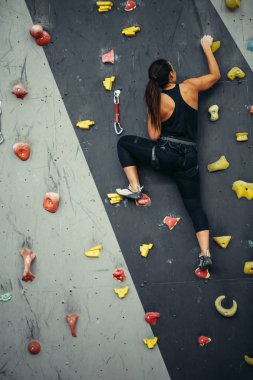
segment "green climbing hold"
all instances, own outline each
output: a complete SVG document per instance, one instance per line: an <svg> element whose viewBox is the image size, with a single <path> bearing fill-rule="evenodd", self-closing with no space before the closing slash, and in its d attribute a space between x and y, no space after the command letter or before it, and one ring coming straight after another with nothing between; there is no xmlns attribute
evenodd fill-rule
<svg viewBox="0 0 253 380"><path fill-rule="evenodd" d="M6 302L10 300L11 300L12 296L11 293L6 293L0 296L0 301Z"/></svg>

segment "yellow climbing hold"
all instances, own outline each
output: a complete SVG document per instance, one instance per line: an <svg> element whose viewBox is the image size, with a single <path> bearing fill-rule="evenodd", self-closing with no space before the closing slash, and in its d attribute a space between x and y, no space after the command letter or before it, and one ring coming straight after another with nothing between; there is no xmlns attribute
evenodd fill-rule
<svg viewBox="0 0 253 380"><path fill-rule="evenodd" d="M228 245L232 237L233 236L221 236L219 237L213 237L213 239L220 247L224 249L227 248Z"/></svg>
<svg viewBox="0 0 253 380"><path fill-rule="evenodd" d="M122 30L122 34L126 36L135 36L136 33L140 31L140 27L135 26L131 26L133 27L126 28Z"/></svg>
<svg viewBox="0 0 253 380"><path fill-rule="evenodd" d="M213 121L217 121L219 118L219 113L218 115L219 110L219 106L218 105L214 105L210 107L209 107L208 111L210 114L210 120Z"/></svg>
<svg viewBox="0 0 253 380"><path fill-rule="evenodd" d="M233 300L233 305L232 307L228 309L223 307L221 304L222 302L226 297L225 295L220 295L215 301L215 307L216 309L222 316L227 317L232 317L236 314L237 310L237 304L235 300Z"/></svg>
<svg viewBox="0 0 253 380"><path fill-rule="evenodd" d="M243 197L247 198L249 200L253 199L253 183L248 183L241 180L237 180L239 181L235 181L232 186L232 190L236 192L238 199L239 199Z"/></svg>
<svg viewBox="0 0 253 380"><path fill-rule="evenodd" d="M247 274L252 275L253 273L253 262L245 262L244 269L244 273Z"/></svg>
<svg viewBox="0 0 253 380"><path fill-rule="evenodd" d="M220 159L213 163L208 165L208 170L209 172L213 172L227 169L229 166L229 162L227 161L225 156L221 156Z"/></svg>
<svg viewBox="0 0 253 380"><path fill-rule="evenodd" d="M241 0L226 0L226 5L229 9L233 9L232 10L237 8L241 6L240 5Z"/></svg>
<svg viewBox="0 0 253 380"><path fill-rule="evenodd" d="M211 49L213 53L214 53L219 50L220 46L221 46L221 42L219 41L214 41L211 46Z"/></svg>
<svg viewBox="0 0 253 380"><path fill-rule="evenodd" d="M143 257L147 257L149 253L150 249L152 249L153 245L152 243L148 244L142 244L140 247L140 252Z"/></svg>
<svg viewBox="0 0 253 380"><path fill-rule="evenodd" d="M158 337L155 337L151 339L144 338L146 339L143 339L143 341L147 346L150 349L154 348L157 343L158 339Z"/></svg>
<svg viewBox="0 0 253 380"><path fill-rule="evenodd" d="M115 76L113 76L111 77L105 78L103 82L103 84L106 90L111 91L113 82L115 81Z"/></svg>
<svg viewBox="0 0 253 380"><path fill-rule="evenodd" d="M90 120L82 120L84 121L80 121L76 123L76 126L80 128L80 129L84 129L89 130L91 126L92 126L96 123L94 121Z"/></svg>
<svg viewBox="0 0 253 380"><path fill-rule="evenodd" d="M129 287L127 286L124 288L116 288L114 289L115 293L119 296L118 297L122 299L123 297L124 299L129 290Z"/></svg>
<svg viewBox="0 0 253 380"><path fill-rule="evenodd" d="M243 141L247 141L248 139L248 133L246 132L238 132L240 133L236 133L236 140L240 142Z"/></svg>
<svg viewBox="0 0 253 380"><path fill-rule="evenodd" d="M245 77L246 74L239 68L238 67L234 67L228 72L227 76L230 80L234 80L236 78L240 78L240 79Z"/></svg>
<svg viewBox="0 0 253 380"><path fill-rule="evenodd" d="M96 258L100 257L100 252L103 248L102 244L97 246L93 247L88 250L90 251L87 251L84 253L86 257Z"/></svg>
<svg viewBox="0 0 253 380"><path fill-rule="evenodd" d="M246 363L252 366L253 366L253 358L249 357L248 355L244 355L244 359Z"/></svg>
<svg viewBox="0 0 253 380"><path fill-rule="evenodd" d="M110 11L113 6L113 3L112 2L104 1L99 1L95 3L98 7L98 12L100 12L101 13Z"/></svg>
<svg viewBox="0 0 253 380"><path fill-rule="evenodd" d="M108 199L109 198L111 204L113 204L121 202L123 199L123 197L116 193L110 193L108 194L107 195Z"/></svg>

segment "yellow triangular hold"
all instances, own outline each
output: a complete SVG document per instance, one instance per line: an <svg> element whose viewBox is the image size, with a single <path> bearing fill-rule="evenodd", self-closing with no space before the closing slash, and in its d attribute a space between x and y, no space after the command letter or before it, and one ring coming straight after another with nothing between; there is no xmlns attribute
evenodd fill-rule
<svg viewBox="0 0 253 380"><path fill-rule="evenodd" d="M103 84L106 90L111 91L113 82L115 81L115 76L111 76L113 77L106 78L104 79Z"/></svg>
<svg viewBox="0 0 253 380"><path fill-rule="evenodd" d="M233 236L222 236L218 237L213 237L213 240L221 247L225 249L228 245L232 237Z"/></svg>
<svg viewBox="0 0 253 380"><path fill-rule="evenodd" d="M125 297L129 290L129 287L127 286L124 288L115 288L114 290L116 294L117 294L119 298L125 298Z"/></svg>
<svg viewBox="0 0 253 380"><path fill-rule="evenodd" d="M140 252L143 257L147 257L149 253L150 249L152 249L153 245L152 243L148 244L144 244L140 246Z"/></svg>
<svg viewBox="0 0 253 380"><path fill-rule="evenodd" d="M224 155L220 157L220 159L213 163L208 165L208 170L209 172L213 172L221 170L224 170L228 168L229 167L229 163Z"/></svg>
<svg viewBox="0 0 253 380"><path fill-rule="evenodd" d="M157 344L158 338L159 337L155 337L152 339L143 339L143 341L147 346L149 349L155 348L153 347Z"/></svg>
<svg viewBox="0 0 253 380"><path fill-rule="evenodd" d="M90 250L84 253L87 257L96 258L100 257L100 252L103 248L102 244L97 246L93 247L89 249Z"/></svg>
<svg viewBox="0 0 253 380"><path fill-rule="evenodd" d="M214 53L219 50L220 46L221 46L221 42L219 41L214 41L211 46L211 49L213 53Z"/></svg>
<svg viewBox="0 0 253 380"><path fill-rule="evenodd" d="M90 248L90 251L94 251L99 250L100 252L103 248L103 245L100 245Z"/></svg>
<svg viewBox="0 0 253 380"><path fill-rule="evenodd" d="M76 123L76 126L80 128L81 129L88 129L95 124L95 122L91 120L82 120L84 121L80 121Z"/></svg>

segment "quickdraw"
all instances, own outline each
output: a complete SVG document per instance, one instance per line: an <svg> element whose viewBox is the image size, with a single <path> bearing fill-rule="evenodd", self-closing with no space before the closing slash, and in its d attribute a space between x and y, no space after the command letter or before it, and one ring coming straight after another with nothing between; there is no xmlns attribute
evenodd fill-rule
<svg viewBox="0 0 253 380"><path fill-rule="evenodd" d="M116 90L114 91L114 95L115 113L115 120L114 125L115 133L118 135L122 133L123 132L123 128L120 123L119 103L120 90Z"/></svg>

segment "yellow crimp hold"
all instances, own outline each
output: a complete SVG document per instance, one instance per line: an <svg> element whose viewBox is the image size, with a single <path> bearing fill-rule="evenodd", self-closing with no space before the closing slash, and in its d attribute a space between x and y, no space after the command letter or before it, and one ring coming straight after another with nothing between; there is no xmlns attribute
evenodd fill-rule
<svg viewBox="0 0 253 380"><path fill-rule="evenodd" d="M224 249L227 248L228 245L232 237L233 236L221 236L219 237L213 237L213 239L220 247Z"/></svg>
<svg viewBox="0 0 253 380"><path fill-rule="evenodd" d="M147 257L149 253L150 249L152 249L153 245L152 243L148 244L144 244L140 246L140 252L143 257Z"/></svg>
<svg viewBox="0 0 253 380"><path fill-rule="evenodd" d="M96 123L94 121L90 120L82 120L84 121L80 121L76 123L76 126L80 128L80 129L84 129L89 130L91 126L92 126Z"/></svg>
<svg viewBox="0 0 253 380"><path fill-rule="evenodd" d="M227 161L225 156L221 156L220 159L213 163L208 165L208 170L209 172L213 172L221 170L224 170L228 168L229 166L229 162Z"/></svg>
<svg viewBox="0 0 253 380"><path fill-rule="evenodd" d="M220 46L221 46L221 42L219 41L214 41L211 46L211 49L213 53L214 53L219 50Z"/></svg>
<svg viewBox="0 0 253 380"><path fill-rule="evenodd" d="M158 337L154 337L153 339L143 339L143 341L147 346L150 350L151 349L154 348L157 343L158 339Z"/></svg>
<svg viewBox="0 0 253 380"><path fill-rule="evenodd" d="M124 198L120 195L116 193L109 193L108 195L107 193L107 197L109 198L111 204L113 204L121 202L123 199Z"/></svg>
<svg viewBox="0 0 253 380"><path fill-rule="evenodd" d="M241 6L240 5L241 0L226 0L226 5L229 9L233 9L232 10L237 8Z"/></svg>
<svg viewBox="0 0 253 380"><path fill-rule="evenodd" d="M244 359L246 363L252 366L253 366L253 358L249 357L248 355L244 355Z"/></svg>
<svg viewBox="0 0 253 380"><path fill-rule="evenodd" d="M234 67L228 72L227 76L230 80L234 80L236 78L240 78L240 79L245 77L246 74L239 68L238 67Z"/></svg>
<svg viewBox="0 0 253 380"><path fill-rule="evenodd" d="M129 287L127 286L124 288L116 288L114 289L115 293L119 296L120 299L125 298L125 297L129 290Z"/></svg>
<svg viewBox="0 0 253 380"><path fill-rule="evenodd" d="M112 9L113 4L112 2L104 1L99 1L95 3L98 7L98 12L102 13L103 12L107 12Z"/></svg>
<svg viewBox="0 0 253 380"><path fill-rule="evenodd" d="M252 275L253 273L253 262L245 262L244 269L244 273L247 274Z"/></svg>
<svg viewBox="0 0 253 380"><path fill-rule="evenodd" d="M213 121L217 121L219 118L219 113L218 115L219 110L219 106L217 105L211 105L213 106L209 107L208 111L210 115L210 120Z"/></svg>
<svg viewBox="0 0 253 380"><path fill-rule="evenodd" d="M235 181L232 186L232 190L236 192L238 199L239 199L243 197L247 198L249 200L253 199L253 183L248 183L241 180L237 180L239 181Z"/></svg>
<svg viewBox="0 0 253 380"><path fill-rule="evenodd" d="M135 36L136 32L139 32L140 31L140 27L135 26L131 26L133 27L126 28L122 30L122 34L126 36Z"/></svg>
<svg viewBox="0 0 253 380"><path fill-rule="evenodd" d="M100 257L100 252L103 248L103 246L101 245L100 245L90 248L90 250L84 253L87 257L96 258Z"/></svg>
<svg viewBox="0 0 253 380"><path fill-rule="evenodd" d="M103 84L106 90L111 91L113 82L115 81L115 76L113 76L111 77L105 78L103 82Z"/></svg>
<svg viewBox="0 0 253 380"><path fill-rule="evenodd" d="M238 132L240 133L236 133L236 140L240 142L241 141L247 141L248 139L248 133L246 132Z"/></svg>

